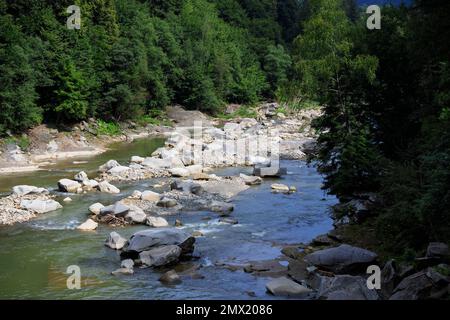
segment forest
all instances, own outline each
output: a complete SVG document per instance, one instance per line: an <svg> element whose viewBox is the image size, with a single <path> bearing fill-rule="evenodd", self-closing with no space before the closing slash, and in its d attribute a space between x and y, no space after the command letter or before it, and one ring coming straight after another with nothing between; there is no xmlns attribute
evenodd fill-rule
<svg viewBox="0 0 450 320"><path fill-rule="evenodd" d="M352 0L212 0L0 0L0 136L19 134L40 123L70 124L93 117L107 121L120 121L151 116L170 104L179 104L191 109L218 115L228 103L236 103L249 107L261 101L280 101L292 108L305 108L315 105L323 106L324 114L314 123L318 134L318 148L314 159L325 178L324 189L344 202L363 195L374 194L377 200L370 221L384 250L396 256L407 256L424 249L430 241L450 242L450 2L443 0L417 0L407 5L381 7L381 30L367 30L365 8ZM68 30L66 8L73 4L81 7L81 29Z"/></svg>

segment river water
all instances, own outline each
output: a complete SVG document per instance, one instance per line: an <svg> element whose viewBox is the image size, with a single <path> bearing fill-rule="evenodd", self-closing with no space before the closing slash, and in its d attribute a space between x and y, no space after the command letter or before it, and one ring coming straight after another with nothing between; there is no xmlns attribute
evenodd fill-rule
<svg viewBox="0 0 450 320"><path fill-rule="evenodd" d="M120 266L119 253L104 246L104 242L110 232L116 231L126 238L147 226L131 226L115 229L101 224L95 232L84 232L74 229L88 217L88 206L97 201L107 205L130 195L134 190L151 190L158 179L129 183L115 183L122 191L117 195L94 193L82 195L71 195L73 202L64 204L63 209L40 216L28 222L0 228L0 299L251 299L274 299L265 292L265 285L270 278L257 277L243 271L232 271L214 264L219 261L242 263L250 261L269 260L279 257L283 245L305 242L332 229L332 221L328 215L328 207L336 202L335 198L327 195L321 190L322 178L314 168L301 161L281 161L281 165L288 168L288 174L281 179L273 180L265 179L262 185L252 187L238 195L233 201L235 205L233 217L239 221L238 225L220 224L214 215L207 212L188 212L166 217L172 226L176 218L184 222L183 228L190 232L199 230L205 235L196 239L195 252L199 259L181 266L188 268L194 265L202 265L198 272L203 277L185 278L182 283L175 286L165 286L157 280L165 270L143 269L135 268L134 275L112 276L111 272ZM87 163L74 164L73 160L62 162L43 171L0 177L0 191L6 195L13 185L28 184L56 189L56 182L61 178L71 178L77 171L84 170L94 176L96 168L111 158L125 165L132 155L147 156L163 143L163 139L142 139L129 144L117 144L108 152L89 159ZM66 284L67 277L66 270L69 265L78 265L81 271L81 290L68 290ZM276 182L297 186L297 193L287 195L271 193L270 184ZM218 175L234 175L251 172L251 168L228 168L215 171ZM63 200L65 194L59 194L57 200ZM253 292L256 297L250 297L247 292ZM206 216L214 219L205 220Z"/></svg>

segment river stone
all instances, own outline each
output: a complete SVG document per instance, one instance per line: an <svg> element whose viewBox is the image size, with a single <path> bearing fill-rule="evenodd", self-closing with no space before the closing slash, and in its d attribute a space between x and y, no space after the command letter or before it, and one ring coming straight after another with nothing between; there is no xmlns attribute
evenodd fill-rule
<svg viewBox="0 0 450 320"><path fill-rule="evenodd" d="M439 242L430 242L428 246L426 254L426 257L431 258L439 258L448 257L449 255L449 248L447 244Z"/></svg>
<svg viewBox="0 0 450 320"><path fill-rule="evenodd" d="M134 261L131 259L126 259L121 261L121 268L132 269L133 269L134 265Z"/></svg>
<svg viewBox="0 0 450 320"><path fill-rule="evenodd" d="M84 231L90 231L94 230L98 227L98 223L94 221L91 219L87 219L86 221L77 227L77 229Z"/></svg>
<svg viewBox="0 0 450 320"><path fill-rule="evenodd" d="M185 167L189 172L189 175L200 174L203 172L203 168L202 165L192 165Z"/></svg>
<svg viewBox="0 0 450 320"><path fill-rule="evenodd" d="M181 279L179 275L174 270L170 270L162 275L159 279L160 282L167 284L176 284L181 283Z"/></svg>
<svg viewBox="0 0 450 320"><path fill-rule="evenodd" d="M81 183L87 180L89 180L88 176L87 175L84 171L82 171L78 173L74 176L74 180Z"/></svg>
<svg viewBox="0 0 450 320"><path fill-rule="evenodd" d="M342 275L338 275L334 277L321 277L321 281L317 296L319 299L334 300L378 300L378 295L376 290L372 290L368 289L367 284L365 279L359 276Z"/></svg>
<svg viewBox="0 0 450 320"><path fill-rule="evenodd" d="M272 280L266 284L266 289L272 294L276 296L301 297L305 297L312 292L312 290L289 279L285 277L281 277Z"/></svg>
<svg viewBox="0 0 450 320"><path fill-rule="evenodd" d="M143 166L148 167L152 169L165 169L170 167L170 161L169 161L165 159L160 159L149 157L148 157L141 163Z"/></svg>
<svg viewBox="0 0 450 320"><path fill-rule="evenodd" d="M148 250L158 246L171 245L177 245L184 249L183 251L186 253L192 252L195 239L190 234L179 229L171 228L165 228L163 229L151 229L139 231L132 235L129 241L129 244L125 251L130 252L140 252Z"/></svg>
<svg viewBox="0 0 450 320"><path fill-rule="evenodd" d="M91 190L98 187L99 183L95 180L91 179L90 180L86 180L82 182L83 187L86 189Z"/></svg>
<svg viewBox="0 0 450 320"><path fill-rule="evenodd" d="M317 251L305 256L304 260L310 264L329 270L336 273L346 273L354 271L360 268L365 267L373 263L377 258L377 254L368 250L344 244L337 247Z"/></svg>
<svg viewBox="0 0 450 320"><path fill-rule="evenodd" d="M101 192L107 193L116 194L120 193L120 190L118 188L111 184L107 181L103 181L98 184L98 188L100 191Z"/></svg>
<svg viewBox="0 0 450 320"><path fill-rule="evenodd" d="M262 183L262 179L261 177L253 176L249 176L241 173L240 176L242 178L246 185L258 185Z"/></svg>
<svg viewBox="0 0 450 320"><path fill-rule="evenodd" d="M100 203L96 203L92 204L89 208L89 210L92 214L96 215L100 214L101 211L104 207L104 205Z"/></svg>
<svg viewBox="0 0 450 320"><path fill-rule="evenodd" d="M146 217L146 224L150 226L151 227L157 228L164 227L168 227L169 225L166 219L165 219L161 217L148 216L150 217Z"/></svg>
<svg viewBox="0 0 450 320"><path fill-rule="evenodd" d="M48 193L48 190L44 188L39 188L34 186L24 185L17 185L19 186L14 186L12 190L14 195L21 197L22 196L29 194L35 194Z"/></svg>
<svg viewBox="0 0 450 320"><path fill-rule="evenodd" d="M173 190L177 190L182 191L186 193L190 193L194 194L199 195L204 191L203 187L199 184L191 181L173 181L170 186L172 191Z"/></svg>
<svg viewBox="0 0 450 320"><path fill-rule="evenodd" d="M288 193L289 191L289 187L283 184L276 184L276 183L271 185L271 189L273 189L275 191L279 192L283 192Z"/></svg>
<svg viewBox="0 0 450 320"><path fill-rule="evenodd" d="M141 224L145 224L147 217L147 216L144 211L140 208L136 206L132 205L130 205L129 208L129 212L125 215L125 219L130 222L132 223Z"/></svg>
<svg viewBox="0 0 450 320"><path fill-rule="evenodd" d="M141 199L142 196L142 192L138 190L135 190L129 198L136 199Z"/></svg>
<svg viewBox="0 0 450 320"><path fill-rule="evenodd" d="M67 197L63 199L63 203L64 202L68 203L73 201L72 198L68 197Z"/></svg>
<svg viewBox="0 0 450 320"><path fill-rule="evenodd" d="M127 242L127 240L121 236L116 232L111 232L105 242L105 246L107 246L111 248L116 250L120 250L124 247Z"/></svg>
<svg viewBox="0 0 450 320"><path fill-rule="evenodd" d="M220 221L218 222L224 223L231 224L233 225L238 224L238 220L230 218L222 218L218 220Z"/></svg>
<svg viewBox="0 0 450 320"><path fill-rule="evenodd" d="M157 267L166 265L177 261L180 256L182 251L180 247L176 245L167 245L159 247L146 251L140 252L139 257L142 263L148 266L153 266Z"/></svg>
<svg viewBox="0 0 450 320"><path fill-rule="evenodd" d="M62 179L58 181L58 186L60 191L65 192L73 193L77 193L78 189L81 188L81 184L76 181L68 179Z"/></svg>
<svg viewBox="0 0 450 320"><path fill-rule="evenodd" d="M223 216L229 215L234 209L234 205L230 203L219 201L212 201L209 206L211 211L219 213Z"/></svg>
<svg viewBox="0 0 450 320"><path fill-rule="evenodd" d="M178 204L176 200L170 198L164 197L162 199L157 202L157 206L162 207L169 208L174 207Z"/></svg>
<svg viewBox="0 0 450 320"><path fill-rule="evenodd" d="M160 194L152 191L143 191L141 195L141 200L153 202L157 202L160 200L161 196Z"/></svg>
<svg viewBox="0 0 450 320"><path fill-rule="evenodd" d="M190 171L188 169L184 168L172 168L170 169L169 170L170 174L175 177L186 177L190 175Z"/></svg>
<svg viewBox="0 0 450 320"><path fill-rule="evenodd" d="M131 275L135 272L134 271L133 269L124 268L120 268L110 273L113 275L121 275L119 274L127 275Z"/></svg>
<svg viewBox="0 0 450 320"><path fill-rule="evenodd" d="M272 166L270 167L255 167L253 171L253 175L261 177L279 177L287 174L287 170L286 168L282 168L278 166Z"/></svg>
<svg viewBox="0 0 450 320"><path fill-rule="evenodd" d="M131 158L131 162L137 163L140 164L145 161L145 158L138 156L132 156Z"/></svg>
<svg viewBox="0 0 450 320"><path fill-rule="evenodd" d="M116 166L107 171L107 172L113 176L122 176L122 175L132 169L128 168L130 167L123 166L119 165L121 166Z"/></svg>
<svg viewBox="0 0 450 320"><path fill-rule="evenodd" d="M98 171L101 172L106 172L115 167L120 166L120 164L115 160L110 160L103 165L99 167Z"/></svg>
<svg viewBox="0 0 450 320"><path fill-rule="evenodd" d="M105 207L100 210L100 216L103 216L108 214L113 215L118 217L122 217L126 215L129 211L130 209L131 208L119 202L117 202L113 205L112 205Z"/></svg>
<svg viewBox="0 0 450 320"><path fill-rule="evenodd" d="M45 213L57 210L62 208L61 204L56 201L52 200L22 200L20 203L20 207L23 209L31 211L38 213Z"/></svg>

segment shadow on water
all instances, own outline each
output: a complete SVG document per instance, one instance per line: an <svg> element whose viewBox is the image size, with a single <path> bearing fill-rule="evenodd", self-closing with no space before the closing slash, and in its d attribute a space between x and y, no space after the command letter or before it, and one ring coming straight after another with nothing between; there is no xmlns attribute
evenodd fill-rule
<svg viewBox="0 0 450 320"><path fill-rule="evenodd" d="M184 222L183 228L188 232L201 231L205 236L197 238L195 254L201 258L191 263L203 265L199 272L204 279L186 278L177 286L164 286L157 280L164 270L136 269L133 276L113 276L109 273L119 267L119 253L102 245L109 233L114 230L127 237L146 226L136 226L114 229L101 224L95 232L81 232L74 228L86 219L88 206L96 201L107 205L130 194L135 190L150 189L158 180L150 180L134 183L118 184L121 190L119 195L100 194L72 195L73 202L65 204L63 209L42 216L26 223L0 228L0 298L81 299L249 299L247 292L253 291L258 299L274 299L264 291L267 278L256 277L242 271L231 271L214 265L216 261L245 262L256 260L266 260L279 257L281 245L309 241L318 234L325 233L333 227L327 212L328 206L336 202L335 198L326 196L321 189L322 179L315 169L300 161L282 161L282 165L288 167L288 174L277 182L295 186L299 192L288 195L271 193L270 186L275 180L266 179L262 185L253 187L238 195L234 200L235 208L233 215L240 223L236 225L218 223L217 215L208 212L182 213L166 218L172 226L176 218ZM131 155L149 155L161 142L151 141L148 145L144 144L134 150L128 145L92 160L84 169L90 170L112 158L126 163ZM66 270L69 265L78 265L81 269L81 290L69 290L66 286L67 277ZM43 180L43 172L39 172L34 179L26 180L28 184L45 185L54 185L57 178L49 174L50 179ZM216 171L221 175L235 175L241 172L249 173L250 168L230 168ZM67 177L70 167L59 167ZM148 153L137 152L140 147ZM81 170L77 166L73 171ZM213 219L204 220L205 216Z"/></svg>

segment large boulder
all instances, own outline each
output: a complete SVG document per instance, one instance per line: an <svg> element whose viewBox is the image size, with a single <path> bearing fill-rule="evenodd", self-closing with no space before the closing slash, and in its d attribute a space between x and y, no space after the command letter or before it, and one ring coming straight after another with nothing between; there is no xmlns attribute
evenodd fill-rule
<svg viewBox="0 0 450 320"><path fill-rule="evenodd" d="M116 194L120 193L120 189L111 184L107 181L103 181L98 184L98 188L100 192L107 193Z"/></svg>
<svg viewBox="0 0 450 320"><path fill-rule="evenodd" d="M179 258L181 254L182 250L179 246L175 245L167 245L163 246L157 247L147 251L140 252L139 258L144 265L157 267L167 265L176 262Z"/></svg>
<svg viewBox="0 0 450 320"><path fill-rule="evenodd" d="M377 257L377 254L368 250L344 244L337 247L317 251L305 256L304 260L308 263L321 268L337 273L346 273L360 270L360 269L369 265L376 261Z"/></svg>
<svg viewBox="0 0 450 320"><path fill-rule="evenodd" d="M27 195L30 194L47 194L48 192L48 190L44 188L39 188L34 186L24 185L13 186L13 194L20 197L21 196Z"/></svg>
<svg viewBox="0 0 450 320"><path fill-rule="evenodd" d="M376 290L369 290L365 279L359 276L342 275L338 275L334 277L321 277L321 282L318 291L317 295L319 299L334 300L378 300L379 298Z"/></svg>
<svg viewBox="0 0 450 320"><path fill-rule="evenodd" d="M73 180L67 179L62 179L58 181L58 187L60 191L65 192L73 193L77 193L78 189L81 188L82 185L78 182Z"/></svg>
<svg viewBox="0 0 450 320"><path fill-rule="evenodd" d="M183 254L191 253L193 250L193 246L196 240L190 234L178 229L165 228L163 229L152 229L140 231L132 235L129 241L129 245L127 247L124 251L131 253L138 253L143 251L147 251L159 246L174 245L180 246L183 250Z"/></svg>
<svg viewBox="0 0 450 320"><path fill-rule="evenodd" d="M413 300L435 298L440 298L445 295L450 281L450 277L441 274L432 268L427 268L427 269L411 275L403 279L395 289L393 294L388 300Z"/></svg>
<svg viewBox="0 0 450 320"><path fill-rule="evenodd" d="M300 297L305 297L312 292L312 290L289 279L285 277L281 277L272 280L266 284L267 291L276 296Z"/></svg>
<svg viewBox="0 0 450 320"><path fill-rule="evenodd" d="M35 199L37 200L23 200L19 203L21 208L26 210L31 211L38 213L45 213L57 210L62 208L62 205L56 201L52 200L41 200Z"/></svg>
<svg viewBox="0 0 450 320"><path fill-rule="evenodd" d="M109 247L116 250L120 250L124 247L127 242L127 240L121 236L116 232L111 232L105 242L105 246Z"/></svg>

